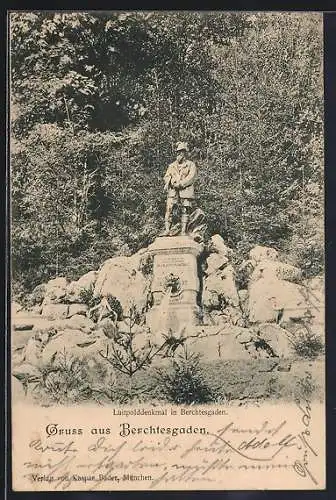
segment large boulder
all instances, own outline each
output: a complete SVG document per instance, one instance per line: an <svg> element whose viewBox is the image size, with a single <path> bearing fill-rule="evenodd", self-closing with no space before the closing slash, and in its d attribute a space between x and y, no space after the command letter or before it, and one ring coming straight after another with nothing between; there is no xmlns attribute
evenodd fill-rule
<svg viewBox="0 0 336 500"><path fill-rule="evenodd" d="M130 270L130 262L129 257L123 256L118 256L106 260L100 267L98 273L97 279L95 285L95 295L101 294L104 289L106 285L111 279L111 274L118 272L116 271L131 273L137 271L133 266Z"/></svg>
<svg viewBox="0 0 336 500"><path fill-rule="evenodd" d="M73 303L69 305L68 314L68 318L70 318L76 315L81 315L86 316L86 313L87 315L89 309L87 305L85 304L77 303Z"/></svg>
<svg viewBox="0 0 336 500"><path fill-rule="evenodd" d="M16 318L13 322L13 329L19 331L32 330L34 326L34 322L29 318Z"/></svg>
<svg viewBox="0 0 336 500"><path fill-rule="evenodd" d="M293 357L293 348L290 340L290 336L286 330L277 325L268 323L262 323L256 327L252 327L242 330L236 337L237 341L244 346L245 350L254 358L289 358Z"/></svg>
<svg viewBox="0 0 336 500"><path fill-rule="evenodd" d="M107 296L110 295L115 297L119 300L124 312L127 312L132 304L135 304L138 310L141 311L145 309L149 286L149 282L139 270L141 255L136 254L131 257L117 257L106 261L99 272L94 291L95 295Z"/></svg>
<svg viewBox="0 0 336 500"><path fill-rule="evenodd" d="M278 258L278 251L273 248L264 246L256 245L249 253L249 259L255 262L256 263L258 263L264 260L276 261Z"/></svg>
<svg viewBox="0 0 336 500"><path fill-rule="evenodd" d="M148 249L149 248L146 247L142 248L134 254L128 257L128 261L133 268L138 271L142 271L143 265L148 265L148 260L152 262L152 257L150 253L148 253ZM143 273L146 274L146 272Z"/></svg>
<svg viewBox="0 0 336 500"><path fill-rule="evenodd" d="M211 237L209 242L208 245L210 252L219 254L223 256L227 257L228 261L233 255L233 250L229 247L226 245L224 239L218 234L216 234Z"/></svg>
<svg viewBox="0 0 336 500"><path fill-rule="evenodd" d="M74 357L87 360L95 358L101 358L100 351L106 352L106 343L108 340L100 330L93 333L73 328L58 330L50 327L49 329L35 329L34 334L25 340L25 345L13 349L13 365L18 372L26 366L33 367L35 371L53 363L55 356L59 354L65 356L68 360Z"/></svg>
<svg viewBox="0 0 336 500"><path fill-rule="evenodd" d="M41 376L41 373L37 367L30 363L26 362L24 363L23 363L19 366L15 367L12 371L12 375L18 380L23 383L31 382L39 380Z"/></svg>
<svg viewBox="0 0 336 500"><path fill-rule="evenodd" d="M14 349L14 355L16 352L16 361L20 360L19 354L21 350L21 360L34 366L40 366L41 360L42 351L52 337L53 338L57 333L56 329L50 328L47 330L41 330L37 329L32 332L33 334L28 338L24 339L24 345L18 349Z"/></svg>
<svg viewBox="0 0 336 500"><path fill-rule="evenodd" d="M22 358L24 362L36 367L39 367L41 363L41 359L42 351L45 345L45 343L36 335L34 335L29 338L27 343L22 354Z"/></svg>
<svg viewBox="0 0 336 500"><path fill-rule="evenodd" d="M296 283L300 283L302 279L302 271L298 268L292 265L284 263L274 260L262 260L257 264L252 273L250 277L250 282L254 282L262 278L270 280L275 279L285 280Z"/></svg>
<svg viewBox="0 0 336 500"><path fill-rule="evenodd" d="M43 305L42 314L42 316L46 318L46 319L53 320L63 319L67 317L68 315L69 306L68 305L59 303L55 304L54 303L50 303L50 304Z"/></svg>
<svg viewBox="0 0 336 500"><path fill-rule="evenodd" d="M66 296L67 283L67 279L64 277L59 277L48 281L48 283L46 284L44 297L42 305L43 307L50 304L59 304L63 302Z"/></svg>
<svg viewBox="0 0 336 500"><path fill-rule="evenodd" d="M221 269L209 276L204 280L203 291L203 302L206 307L209 307L214 300L214 295L219 297L219 302L223 302L234 307L239 307L239 298L235 280L235 272L232 265L228 265L223 269Z"/></svg>
<svg viewBox="0 0 336 500"><path fill-rule="evenodd" d="M206 288L203 289L202 300L203 306L209 311L215 310L219 310L221 307L221 302L219 294L216 290L213 290Z"/></svg>
<svg viewBox="0 0 336 500"><path fill-rule="evenodd" d="M291 282L278 279L274 277L270 279L266 278L262 278L254 282L251 282L249 288L249 300L248 305L250 323L269 322L274 322L279 323L294 320L299 320L307 317L309 308L305 296L305 290L303 286Z"/></svg>
<svg viewBox="0 0 336 500"><path fill-rule="evenodd" d="M278 325L266 323L258 324L257 335L265 341L272 349L276 355L282 358L289 358L293 356L293 346L291 342L291 337L289 333Z"/></svg>
<svg viewBox="0 0 336 500"><path fill-rule="evenodd" d="M79 278L76 283L77 283L78 287L86 289L86 290L93 286L97 278L98 274L98 272L96 271L90 271Z"/></svg>
<svg viewBox="0 0 336 500"><path fill-rule="evenodd" d="M66 296L67 302L72 303L81 303L83 302L81 294L82 290L87 291L94 287L98 275L98 271L91 271L81 276L77 281L73 281L68 284L66 291Z"/></svg>
<svg viewBox="0 0 336 500"><path fill-rule="evenodd" d="M52 288L61 288L65 289L67 285L67 281L66 277L58 277L53 279L52 279L47 282L47 290L48 290Z"/></svg>
<svg viewBox="0 0 336 500"><path fill-rule="evenodd" d="M202 358L202 362L210 362L222 359L249 359L250 356L247 350L237 340L237 336L245 329L231 325L225 327L219 328L216 326L203 326L197 337L189 337L186 341L186 346L193 352L201 354Z"/></svg>
<svg viewBox="0 0 336 500"><path fill-rule="evenodd" d="M70 329L80 330L85 333L90 333L95 327L95 323L89 318L85 316L77 314L65 320L60 321L57 325L58 329L67 329L72 330Z"/></svg>
<svg viewBox="0 0 336 500"><path fill-rule="evenodd" d="M76 314L70 318L51 320L44 318L35 323L33 331L44 332L48 332L52 330L60 331L66 329L70 329L81 330L85 333L90 333L95 327L95 323L89 318L85 316Z"/></svg>
<svg viewBox="0 0 336 500"><path fill-rule="evenodd" d="M74 330L65 330L60 332L49 341L41 352L41 361L43 365L50 364L58 353L68 357L74 357L80 359L88 359L99 355L99 350L105 352L106 348L106 340L99 336L89 335L79 330Z"/></svg>
<svg viewBox="0 0 336 500"><path fill-rule="evenodd" d="M228 263L228 257L222 254L212 253L207 257L206 262L206 267L205 274L208 276L219 270L224 268Z"/></svg>

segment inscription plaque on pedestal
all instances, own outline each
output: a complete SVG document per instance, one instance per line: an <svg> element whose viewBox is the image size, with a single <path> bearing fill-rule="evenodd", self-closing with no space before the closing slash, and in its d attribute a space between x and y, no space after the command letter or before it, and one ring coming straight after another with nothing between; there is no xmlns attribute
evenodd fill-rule
<svg viewBox="0 0 336 500"><path fill-rule="evenodd" d="M199 310L197 303L197 297L200 287L197 259L203 247L188 236L178 236L174 237L160 237L147 249L154 258L153 267L153 279L151 287L153 298L153 306L147 316L147 324L154 330L168 331L170 328L173 332L180 330L185 324L198 324Z"/></svg>

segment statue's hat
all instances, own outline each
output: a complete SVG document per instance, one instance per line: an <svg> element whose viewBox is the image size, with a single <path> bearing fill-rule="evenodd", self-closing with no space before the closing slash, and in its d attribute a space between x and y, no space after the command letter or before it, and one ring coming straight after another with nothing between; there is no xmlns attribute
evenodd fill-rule
<svg viewBox="0 0 336 500"><path fill-rule="evenodd" d="M190 150L188 148L188 144L185 142L177 142L176 145L176 149L177 153L179 151L185 150L186 151Z"/></svg>

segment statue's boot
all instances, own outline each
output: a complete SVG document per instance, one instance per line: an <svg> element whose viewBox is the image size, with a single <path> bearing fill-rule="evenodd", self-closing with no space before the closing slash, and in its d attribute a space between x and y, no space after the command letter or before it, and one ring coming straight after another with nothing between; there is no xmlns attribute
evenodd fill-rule
<svg viewBox="0 0 336 500"><path fill-rule="evenodd" d="M181 226L181 235L186 235L187 233L187 228L189 220L189 216L185 214L182 215Z"/></svg>

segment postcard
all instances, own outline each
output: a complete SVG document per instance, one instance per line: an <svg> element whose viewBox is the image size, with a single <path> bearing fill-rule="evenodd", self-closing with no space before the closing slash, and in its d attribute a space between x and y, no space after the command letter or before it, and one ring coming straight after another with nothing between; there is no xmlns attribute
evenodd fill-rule
<svg viewBox="0 0 336 500"><path fill-rule="evenodd" d="M236 490L325 490L325 354L323 14L314 12L178 11L54 11L13 11L9 14L11 298L11 385L12 485L13 491Z"/></svg>

